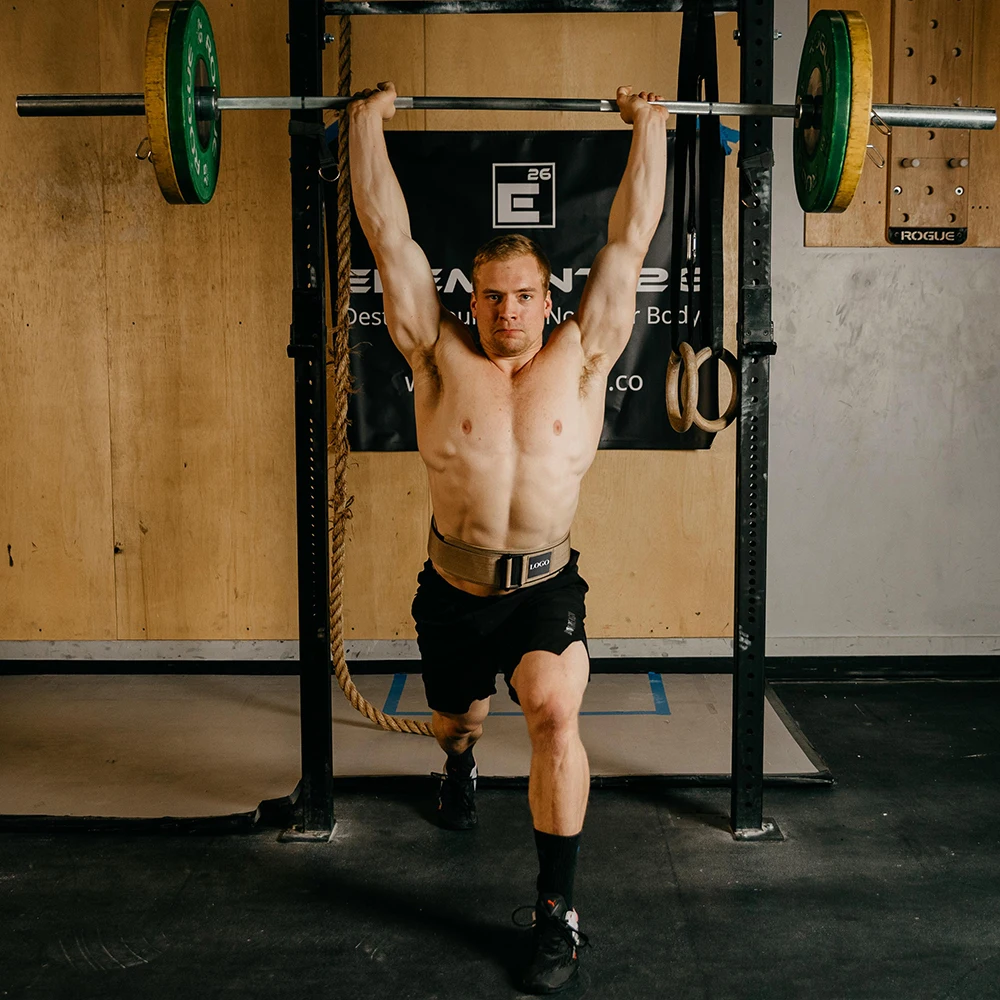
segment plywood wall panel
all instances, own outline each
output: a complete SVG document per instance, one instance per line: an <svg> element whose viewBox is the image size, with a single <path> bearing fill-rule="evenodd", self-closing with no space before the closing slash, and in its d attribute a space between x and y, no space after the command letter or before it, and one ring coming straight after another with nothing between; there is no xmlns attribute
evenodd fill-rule
<svg viewBox="0 0 1000 1000"><path fill-rule="evenodd" d="M970 140L969 197L969 229L979 246L1000 246L1000 128L989 131L971 131ZM1000 33L1000 5L993 0L978 0L973 37L974 53L979 55L974 61L972 101L975 106L997 107L1000 103L1000 60L995 55Z"/></svg>
<svg viewBox="0 0 1000 1000"><path fill-rule="evenodd" d="M350 457L348 471L348 493L353 497L352 518L348 521L345 590L345 638L409 638L414 636L410 607L416 588L416 575L427 557L427 538L431 509L426 474L419 454L412 453L357 453Z"/></svg>
<svg viewBox="0 0 1000 1000"><path fill-rule="evenodd" d="M392 80L399 94L408 96L427 93L425 76L426 70L425 23L435 21L434 17L404 15L390 17L364 16L351 18L351 40L352 92L374 87L379 81ZM386 125L386 129L423 129L426 124L426 111L407 111L396 114ZM328 92L332 93L336 78L336 69L332 60L328 60Z"/></svg>
<svg viewBox="0 0 1000 1000"><path fill-rule="evenodd" d="M110 638L115 635L106 333L102 318L106 310L103 247L102 135L98 121L82 119L70 123L20 119L14 113L14 94L53 90L95 90L100 88L99 21L93 8L80 9L73 25L73 45L66 45L66 24L47 3L16 3L0 8L0 170L4 179L0 194L0 255L3 276L0 293L0 639Z"/></svg>
<svg viewBox="0 0 1000 1000"><path fill-rule="evenodd" d="M1 591L17 627L5 637L25 637L43 619L45 638L291 638L296 634L292 365L287 357L290 261L287 118L280 113L231 114L226 118L219 192L207 208L169 208L159 196L150 168L132 157L143 131L140 119L18 123L4 110L3 134L36 135L42 158L27 167L3 144L4 163L31 193L1 220L18 268L3 321L5 378L17 386L16 412L0 431L25 446L5 454L4 482L30 483L7 506L13 536L30 540L36 525L52 558ZM596 636L725 635L730 626L733 431L721 435L711 453L601 453L585 483L574 537L592 582L591 629ZM355 87L392 77L403 92L611 95L619 82L673 91L680 20L676 15L589 15L546 18L544 31L508 18L357 18L353 27ZM394 638L413 634L408 609L424 549L431 504L418 455L361 455L351 457L347 490L356 497L348 531L347 637ZM103 1L91 20L77 23L73 60L65 56L64 23L46 4L25 2L36 34L15 43L20 27L5 10L0 46L28 45L31 58L3 60L5 74L18 62L31 68L31 79L6 90L139 90L147 7ZM209 4L220 51L224 93L287 93L286 4L275 0L248 13L244 5ZM614 116L500 116L504 128L622 128ZM54 318L59 351L15 338L25 301ZM390 127L501 127L496 117L398 114ZM481 33L489 26L517 42L502 74L485 74L470 55L496 43ZM718 17L724 99L736 97L735 18ZM730 162L727 319L734 319L735 171ZM71 409L70 427L38 422L35 396ZM50 292L46 265L62 258L60 284L71 307ZM32 196L39 204L42 236L21 231ZM636 576L622 577L617 568L623 548L632 555ZM62 382L36 373L62 362ZM332 48L327 59L328 90L334 86Z"/></svg>
<svg viewBox="0 0 1000 1000"><path fill-rule="evenodd" d="M119 638L199 639L287 638L296 632L292 365L284 352L288 341L290 254L287 118L267 112L231 114L224 121L222 167L217 194L208 207L168 206L159 194L150 168L132 158L142 123L111 119L105 123L109 233L106 248L109 275L107 320L111 393ZM211 10L226 93L287 93L284 10L255 11L215 5ZM122 89L141 79L143 41L148 13L144 5L103 7L102 31L110 54L106 74Z"/></svg>

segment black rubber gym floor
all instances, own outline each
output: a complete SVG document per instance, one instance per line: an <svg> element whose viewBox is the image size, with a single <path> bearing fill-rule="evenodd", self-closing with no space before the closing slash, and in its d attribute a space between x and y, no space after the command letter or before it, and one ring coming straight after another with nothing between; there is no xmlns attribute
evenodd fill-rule
<svg viewBox="0 0 1000 1000"><path fill-rule="evenodd" d="M995 1000L1000 993L1000 688L995 682L780 685L779 696L838 779L834 788L766 790L765 814L775 818L788 839L776 844L736 844L727 833L728 790L642 786L593 791L580 858L576 902L593 947L583 952L581 982L564 996L724 1000ZM343 793L337 799L338 828L332 844L279 844L273 830L230 836L0 834L0 998L244 998L367 997L439 1000L515 997L525 935L510 922L511 910L533 901L534 856L525 791L487 788L480 793L480 829L468 834L446 833L429 822L431 786Z"/></svg>

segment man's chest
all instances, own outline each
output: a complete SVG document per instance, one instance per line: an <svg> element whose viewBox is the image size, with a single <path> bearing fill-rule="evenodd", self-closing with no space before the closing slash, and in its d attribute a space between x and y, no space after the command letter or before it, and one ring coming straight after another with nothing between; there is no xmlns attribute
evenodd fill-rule
<svg viewBox="0 0 1000 1000"><path fill-rule="evenodd" d="M551 358L539 359L512 377L498 370L490 361L473 358L439 366L436 386L421 385L422 379L415 380L417 418L424 431L431 431L439 443L482 452L505 452L512 448L522 453L556 453L567 450L576 451L593 437L594 425L603 422L603 398L598 399L582 379L581 365L571 362L560 366Z"/></svg>

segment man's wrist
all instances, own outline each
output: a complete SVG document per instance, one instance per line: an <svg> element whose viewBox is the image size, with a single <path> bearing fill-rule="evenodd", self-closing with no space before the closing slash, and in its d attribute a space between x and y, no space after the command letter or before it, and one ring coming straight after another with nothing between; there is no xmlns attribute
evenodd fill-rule
<svg viewBox="0 0 1000 1000"><path fill-rule="evenodd" d="M645 102L638 104L633 110L633 127L643 125L647 122L656 121L665 121L664 116L658 114L655 107Z"/></svg>
<svg viewBox="0 0 1000 1000"><path fill-rule="evenodd" d="M380 114L363 100L349 103L347 108L349 123L353 126L366 126L370 124L377 124L380 129L383 121Z"/></svg>

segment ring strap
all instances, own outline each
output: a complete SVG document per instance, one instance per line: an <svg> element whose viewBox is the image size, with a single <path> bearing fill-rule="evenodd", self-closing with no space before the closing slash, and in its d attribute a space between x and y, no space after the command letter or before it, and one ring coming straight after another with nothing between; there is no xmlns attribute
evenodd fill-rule
<svg viewBox="0 0 1000 1000"><path fill-rule="evenodd" d="M440 533L432 516L428 544L428 554L432 561L444 571L466 581L508 590L540 582L556 574L569 562L571 550L569 534L555 544L544 549L501 551L472 546L460 540Z"/></svg>

